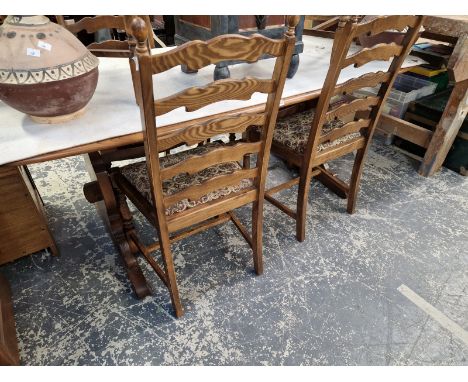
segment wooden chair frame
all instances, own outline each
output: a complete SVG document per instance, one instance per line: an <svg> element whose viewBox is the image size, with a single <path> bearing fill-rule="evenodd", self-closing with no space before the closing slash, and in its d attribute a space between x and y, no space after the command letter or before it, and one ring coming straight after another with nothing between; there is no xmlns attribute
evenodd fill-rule
<svg viewBox="0 0 468 382"><path fill-rule="evenodd" d="M328 73L318 101L305 150L302 155L276 141L272 142L272 152L300 169L299 177L269 189L265 194L265 199L296 220L296 236L299 241L305 240L307 202L312 178L316 177L329 188L343 198L347 198L347 212L352 214L356 206L356 200L365 158L384 103L391 89L402 63L417 39L423 22L424 16L383 16L366 23L358 23L351 16L344 16L340 18L333 45ZM403 30L409 28L401 45L392 44L378 44L369 48L363 48L358 53L347 55L353 39L363 34L372 35L391 29ZM342 69L351 65L359 67L373 60L388 60L393 57L387 72L368 73L338 85L337 82ZM357 150L349 184L347 184L325 168L324 163ZM377 96L357 99L334 108L329 107L332 96L349 94L360 88L381 84ZM278 192L298 184L297 208L295 212L272 196ZM325 134L321 133L325 122L355 113L356 119ZM361 136L351 140L325 149L319 152L317 150L319 144L334 140L354 132L361 132ZM255 139L255 133L250 129L248 139Z"/></svg>
<svg viewBox="0 0 468 382"><path fill-rule="evenodd" d="M136 49L142 102L140 106L145 148L147 170L151 188L152 204L121 174L118 168L112 170L112 178L117 187L143 214L157 229L159 241L146 246L139 240L135 230L131 224L127 224L126 237L134 253L141 252L150 265L169 290L176 317L180 317L183 313L178 290L171 249L171 243L219 224L231 220L252 248L256 274L263 273L262 250L262 235L264 188L272 138L280 101L295 42L294 29L299 20L299 16L289 16L287 30L283 39L274 40L258 34L248 37L237 35L222 35L208 41L191 41L168 52L151 56L146 43L148 32L143 20L135 18L132 23L132 34L138 40ZM192 69L199 69L210 64L233 59L254 62L265 53L277 58L271 79L259 79L248 77L240 80L230 79L215 81L203 87L190 88L166 98L154 100L152 76L182 64ZM248 100L255 91L269 94L263 113L239 113L212 119L202 123L175 130L173 134L159 137L157 130L157 117L181 106L190 112L212 103L231 99ZM183 144L192 145L202 143L217 135L243 132L251 125L263 126L261 138L256 142L241 141L233 145L221 146L204 154L165 168L160 167L160 153ZM258 153L257 168L242 168L227 175L220 175L169 196L164 196L162 182L180 173L196 173L217 164L242 160L245 154ZM194 200L207 193L235 183L242 179L252 179L251 186L236 192L169 216L165 214L166 208L179 200L186 198ZM252 215L252 236L233 213L234 209L253 202ZM125 203L121 203L121 214L124 221L131 222L131 215ZM157 249L161 250L163 266L159 265L150 253Z"/></svg>

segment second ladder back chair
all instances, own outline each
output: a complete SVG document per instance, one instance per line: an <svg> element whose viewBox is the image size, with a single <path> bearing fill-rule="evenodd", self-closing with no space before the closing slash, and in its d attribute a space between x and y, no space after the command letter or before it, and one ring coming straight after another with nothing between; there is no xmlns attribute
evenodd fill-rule
<svg viewBox="0 0 468 382"><path fill-rule="evenodd" d="M139 83L134 59L136 42L131 33L130 27L132 20L137 16L127 15L99 15L93 16L85 17L75 22L71 20L65 20L63 16L56 16L57 22L75 35L84 31L91 35L101 30L106 29L111 31L111 37L117 37L99 42L93 42L87 46L88 50L96 56L101 57L129 58L130 69L136 98L138 103L138 91L137 87ZM143 19L147 26L151 31L151 21L149 16L138 16ZM154 40L151 36L148 40L148 47L151 49L155 47ZM119 40L117 34L120 30L125 33L125 40Z"/></svg>
<svg viewBox="0 0 468 382"><path fill-rule="evenodd" d="M234 223L253 250L254 267L257 275L263 272L262 249L263 198L271 142L282 92L295 43L294 29L300 17L290 16L284 37L277 41L258 34L247 37L239 35L223 35L207 41L192 41L164 53L151 55L146 46L147 28L143 20L136 18L132 23L132 33L137 39L137 52L142 103L140 107L144 138L146 160L111 170L115 185L142 213L157 228L158 242L148 245L144 245L133 228L127 229L126 236L130 246L136 252L140 252L168 288L176 316L180 317L183 313L177 286L171 247L172 242L230 220ZM219 80L202 87L192 87L165 98L154 100L153 75L164 72L178 65L185 65L192 69L200 69L208 65L230 60L256 62L264 53L277 58L271 79L252 78ZM256 92L268 93L264 113L240 113L214 118L179 129L173 126L172 133L159 136L157 117L183 106L188 113L216 102L227 100L247 100ZM191 145L201 144L220 134L242 133L251 125L261 126L260 140L253 142L233 142L226 144L214 141L179 153L159 156L167 150L184 144ZM240 222L232 210L253 202L252 215L252 235ZM255 168L243 169L240 163L245 154L257 153L259 159ZM159 248L161 252L163 265L159 265L151 254ZM121 216L129 214L124 205Z"/></svg>
<svg viewBox="0 0 468 382"><path fill-rule="evenodd" d="M335 34L330 61L330 66L316 108L290 116L278 122L274 133L272 152L292 164L300 168L298 177L266 191L265 198L296 221L296 236L299 241L305 240L307 203L312 177L320 177L322 182L343 198L347 198L347 212L354 213L357 195L365 157L384 103L405 58L418 37L424 16L380 16L369 22L357 23L351 16L342 16ZM369 36L376 35L387 30L406 31L401 43L381 43L368 48L363 48L357 52L350 52L353 40L362 35ZM349 184L336 177L323 166L326 162L350 153L357 150ZM338 84L339 77L343 69L352 65L356 68L375 60L387 61L392 58L387 71L371 72ZM272 196L277 192L298 184L297 208L295 212ZM361 88L380 85L377 95L361 99L346 96ZM259 133L251 129L248 136L252 139ZM355 114L349 122L344 122L343 118ZM342 100L336 103L337 96Z"/></svg>

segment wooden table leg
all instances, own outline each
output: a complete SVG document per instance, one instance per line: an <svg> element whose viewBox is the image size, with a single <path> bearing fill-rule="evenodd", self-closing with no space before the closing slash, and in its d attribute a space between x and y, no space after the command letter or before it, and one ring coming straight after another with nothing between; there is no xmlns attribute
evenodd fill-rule
<svg viewBox="0 0 468 382"><path fill-rule="evenodd" d="M426 176L431 176L440 169L454 141L467 114L468 84L468 79L455 84L443 114L435 130L426 152L422 163L419 169L419 174Z"/></svg>
<svg viewBox="0 0 468 382"><path fill-rule="evenodd" d="M126 239L124 227L124 223L119 211L119 202L116 198L108 172L105 163L101 160L99 153L91 153L84 156L88 172L92 180L96 182L99 187L93 187L96 183L87 184L84 189L85 195L88 201L95 203L97 209L106 226L108 231L117 247L124 262L129 279L138 298L143 298L151 294L149 287L140 267Z"/></svg>
<svg viewBox="0 0 468 382"><path fill-rule="evenodd" d="M10 366L19 365L19 353L17 341L12 301L11 300L11 289L5 277L0 274L0 366Z"/></svg>

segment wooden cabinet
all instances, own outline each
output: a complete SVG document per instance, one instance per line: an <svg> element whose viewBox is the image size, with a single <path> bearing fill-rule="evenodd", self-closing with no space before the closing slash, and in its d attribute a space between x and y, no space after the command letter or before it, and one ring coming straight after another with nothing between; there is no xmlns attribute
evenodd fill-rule
<svg viewBox="0 0 468 382"><path fill-rule="evenodd" d="M57 248L52 236L48 228L41 198L26 167L6 167L0 167L0 264L2 264L47 248L51 250L52 254L57 254Z"/></svg>

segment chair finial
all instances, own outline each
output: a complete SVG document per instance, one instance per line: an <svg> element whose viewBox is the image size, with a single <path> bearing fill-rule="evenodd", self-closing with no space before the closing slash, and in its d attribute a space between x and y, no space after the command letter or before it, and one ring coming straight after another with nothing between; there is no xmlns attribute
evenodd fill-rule
<svg viewBox="0 0 468 382"><path fill-rule="evenodd" d="M143 19L139 17L135 17L132 21L130 26L131 28L131 33L133 37L137 40L137 45L136 49L137 53L143 54L148 51L147 45L148 29L147 25Z"/></svg>
<svg viewBox="0 0 468 382"><path fill-rule="evenodd" d="M301 16L296 15L294 16L287 16L287 20L288 30L286 31L286 35L292 37L294 37L295 33L295 28L298 23L299 23L300 17Z"/></svg>
<svg viewBox="0 0 468 382"><path fill-rule="evenodd" d="M352 20L352 16L341 16L339 17L338 28L343 28L346 24L348 22L351 20Z"/></svg>

